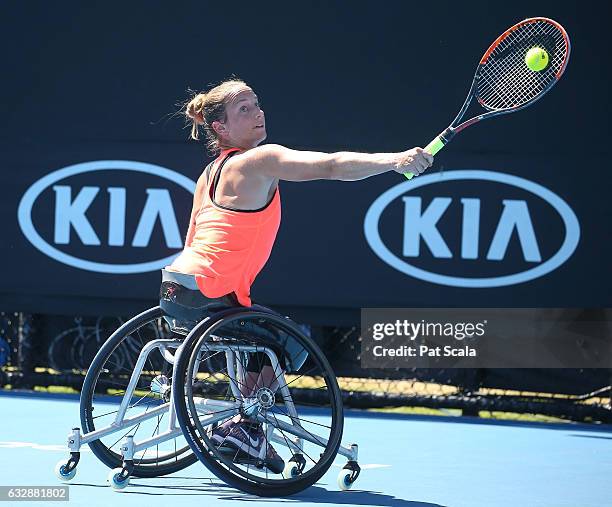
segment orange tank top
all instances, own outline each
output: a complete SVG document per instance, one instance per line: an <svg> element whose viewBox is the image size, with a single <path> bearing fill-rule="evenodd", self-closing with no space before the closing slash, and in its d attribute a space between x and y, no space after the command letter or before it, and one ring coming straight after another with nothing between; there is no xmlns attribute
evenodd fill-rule
<svg viewBox="0 0 612 507"><path fill-rule="evenodd" d="M167 269L195 275L197 284L203 294L208 297L215 298L234 292L240 304L251 307L250 291L251 285L267 261L275 241L281 218L281 208L280 193L278 187L269 203L262 209L253 211L235 210L220 206L213 201L215 184L226 160L240 150L232 149L223 151L215 161L209 174L200 210L195 210L191 220L194 224L194 232L188 238L183 251Z"/></svg>

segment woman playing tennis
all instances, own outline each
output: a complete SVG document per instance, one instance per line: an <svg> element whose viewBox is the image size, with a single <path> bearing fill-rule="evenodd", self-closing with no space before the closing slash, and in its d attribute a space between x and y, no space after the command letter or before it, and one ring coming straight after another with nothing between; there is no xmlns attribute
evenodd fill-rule
<svg viewBox="0 0 612 507"><path fill-rule="evenodd" d="M259 145L266 139L266 119L255 92L241 80L233 79L224 82L205 93L197 94L186 106L186 114L192 124L191 137L197 141L202 127L210 149L219 153L210 170L200 176L196 186L188 231L183 251L167 269L195 276L200 291L210 299L231 295L240 305L251 306L250 287L269 258L281 220L280 180L299 182L322 179L353 181L388 172L420 174L433 164L433 157L418 147L403 152L369 154L348 152L328 153L292 150L276 144ZM258 456L262 445L267 445L265 466L273 473L282 473L284 462L264 437L262 425L238 415L216 428L211 437L214 442L248 458ZM260 371L248 372L246 390L263 385L273 388L274 373L270 366L263 366Z"/></svg>

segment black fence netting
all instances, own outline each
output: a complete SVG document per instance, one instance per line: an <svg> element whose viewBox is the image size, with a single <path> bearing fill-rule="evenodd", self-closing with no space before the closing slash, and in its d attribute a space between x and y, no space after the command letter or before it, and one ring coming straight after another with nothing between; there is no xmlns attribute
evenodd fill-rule
<svg viewBox="0 0 612 507"><path fill-rule="evenodd" d="M447 413L498 418L537 416L542 420L557 419L605 423L612 423L611 396L612 371L602 369L441 369L409 368L363 369L360 362L361 339L359 327L305 327L326 355L338 380L346 407L366 409L393 409L399 411L418 411L426 413ZM91 317L35 315L23 313L0 313L0 383L4 389L80 390L88 367L104 342L126 319L114 316ZM318 403L317 379L310 378L300 370L290 376L291 392L297 402ZM139 342L175 336L162 318L139 331ZM114 359L118 367L117 375L125 375L138 356L139 348L136 341L131 349L129 345ZM157 373L153 367L142 374L148 377L138 385L148 386Z"/></svg>

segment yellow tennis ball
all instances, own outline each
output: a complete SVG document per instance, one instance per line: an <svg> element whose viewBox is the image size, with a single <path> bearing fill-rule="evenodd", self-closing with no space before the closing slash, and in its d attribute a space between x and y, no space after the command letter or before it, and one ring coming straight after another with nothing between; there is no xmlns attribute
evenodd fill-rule
<svg viewBox="0 0 612 507"><path fill-rule="evenodd" d="M543 48L537 47L532 47L526 54L525 58L525 62L528 68L533 71L540 71L544 69L548 66L549 59L548 54Z"/></svg>

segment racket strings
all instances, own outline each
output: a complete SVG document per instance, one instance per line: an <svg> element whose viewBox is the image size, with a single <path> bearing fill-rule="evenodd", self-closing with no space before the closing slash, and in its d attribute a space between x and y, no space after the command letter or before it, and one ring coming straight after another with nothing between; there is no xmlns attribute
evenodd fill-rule
<svg viewBox="0 0 612 507"><path fill-rule="evenodd" d="M499 110L519 107L535 99L556 81L558 73L565 61L568 50L567 43L561 31L553 24L543 20L538 20L520 26L499 42L479 71L476 97L483 107L490 110ZM525 63L524 58L528 50L535 46L542 47L549 55L549 62L547 68L539 72L531 71Z"/></svg>
<svg viewBox="0 0 612 507"><path fill-rule="evenodd" d="M555 78L553 63L548 68L542 72L531 71L524 62L523 55L531 47L532 41L524 46L522 51L515 51L509 54L506 61L500 66L499 60L482 74L491 79L489 83L484 83L491 86L487 94L482 90L481 101L491 108L498 109L508 107L513 107L524 104L546 88ZM508 67L512 68L513 72L508 72ZM551 47L548 43L544 46Z"/></svg>
<svg viewBox="0 0 612 507"><path fill-rule="evenodd" d="M491 59L491 64L483 68L481 85L479 91L480 101L490 108L498 109L508 107L515 107L529 101L548 86L555 78L556 70L560 65L555 65L559 52L555 50L555 45L550 43L550 37L534 37L533 26L523 34L522 40L504 40L497 51L502 57L495 55L495 59ZM534 45L544 46L551 54L551 61L547 69L542 72L534 72L528 69L523 60L525 52ZM549 33L551 27L546 27Z"/></svg>
<svg viewBox="0 0 612 507"><path fill-rule="evenodd" d="M507 101L511 99L523 102L530 99L533 92L537 93L544 88L553 80L561 62L556 46L559 40L555 41L552 35L557 32L563 44L563 38L553 26L544 23L540 30L535 29L535 22L525 26L521 34L511 35L502 41L492 54L491 65L485 66L482 73L484 79L482 88L485 88L488 77L492 85L488 94L483 93L480 97L487 105L497 95L497 100ZM528 69L523 59L527 50L535 46L543 46L551 54L551 60L548 67L542 72L535 72ZM509 104L513 106L517 104Z"/></svg>
<svg viewBox="0 0 612 507"><path fill-rule="evenodd" d="M559 51L554 51L555 46L549 42L542 44L544 37L534 37L534 27L529 25L522 35L521 40L517 41L517 37L509 37L502 42L496 52L504 56L490 60L492 64L483 69L483 79L480 84L479 95L479 101L486 107L493 109L502 109L523 104L532 99L549 85L555 78L556 70L559 66ZM531 47L538 44L551 52L551 62L546 70L538 73L529 70L523 60L524 53ZM544 28L551 36L551 25Z"/></svg>

